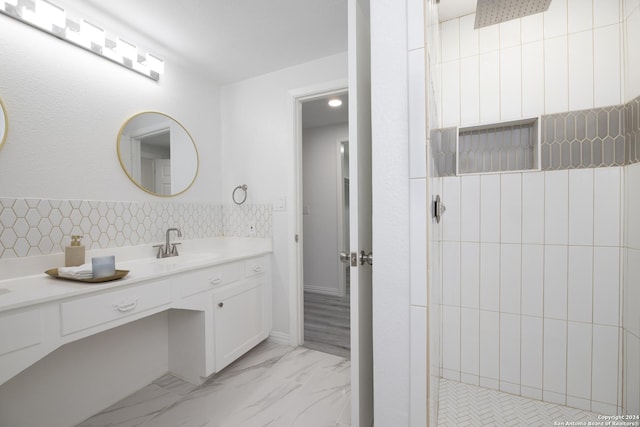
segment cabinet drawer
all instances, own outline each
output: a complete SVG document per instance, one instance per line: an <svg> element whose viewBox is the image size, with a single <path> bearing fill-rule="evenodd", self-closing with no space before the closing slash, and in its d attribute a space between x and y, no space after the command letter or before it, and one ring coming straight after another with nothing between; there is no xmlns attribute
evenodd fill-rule
<svg viewBox="0 0 640 427"><path fill-rule="evenodd" d="M269 263L269 257L261 257L257 258L250 259L245 261L245 277L250 277L260 275L265 273L268 271Z"/></svg>
<svg viewBox="0 0 640 427"><path fill-rule="evenodd" d="M186 273L180 276L180 291L182 297L186 297L209 290L213 287L230 283L238 280L242 278L242 263L231 263Z"/></svg>
<svg viewBox="0 0 640 427"><path fill-rule="evenodd" d="M120 291L116 291L92 297L83 298L61 304L62 334L65 335L95 326L170 303L171 299L171 293L170 280L163 280Z"/></svg>
<svg viewBox="0 0 640 427"><path fill-rule="evenodd" d="M22 312L7 314L0 316L0 355L23 349L41 343L42 339L41 328L41 318L40 311L36 309Z"/></svg>

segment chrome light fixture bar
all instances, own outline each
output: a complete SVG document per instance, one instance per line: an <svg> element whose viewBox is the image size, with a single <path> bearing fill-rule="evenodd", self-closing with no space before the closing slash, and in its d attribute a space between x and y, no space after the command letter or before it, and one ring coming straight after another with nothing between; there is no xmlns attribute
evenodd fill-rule
<svg viewBox="0 0 640 427"><path fill-rule="evenodd" d="M114 36L106 32L103 28L83 19L75 20L69 18L64 9L47 0L0 0L0 13L17 20L95 54L156 81L164 71L164 61L159 57L148 52L141 52L136 45L119 37Z"/></svg>

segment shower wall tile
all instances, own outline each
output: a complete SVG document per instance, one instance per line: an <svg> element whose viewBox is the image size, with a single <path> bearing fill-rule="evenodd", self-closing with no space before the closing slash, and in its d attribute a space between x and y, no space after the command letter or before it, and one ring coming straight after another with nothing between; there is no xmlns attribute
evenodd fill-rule
<svg viewBox="0 0 640 427"><path fill-rule="evenodd" d="M497 380L499 379L500 367L499 361L500 357L500 320L499 313L487 311L480 311L480 376L486 378ZM483 386L482 381L481 377L481 386Z"/></svg>
<svg viewBox="0 0 640 427"><path fill-rule="evenodd" d="M592 392L592 399L596 401L612 405L617 405L618 377L618 353L612 349L618 349L619 328L609 326L593 325L593 346L592 359L593 363Z"/></svg>
<svg viewBox="0 0 640 427"><path fill-rule="evenodd" d="M479 123L480 119L480 92L479 69L479 56L472 56L461 59L460 64L460 122L461 126L473 125Z"/></svg>
<svg viewBox="0 0 640 427"><path fill-rule="evenodd" d="M594 169L578 169L569 171L569 245L593 245L594 223L593 217L594 213Z"/></svg>
<svg viewBox="0 0 640 427"><path fill-rule="evenodd" d="M520 330L520 316L509 314L500 314L500 382L504 381L515 384L520 384Z"/></svg>
<svg viewBox="0 0 640 427"><path fill-rule="evenodd" d="M613 168L599 168L594 171L594 244L597 246L620 246L621 242L620 234L621 220L621 190L622 186L621 177L622 169L618 167Z"/></svg>
<svg viewBox="0 0 640 427"><path fill-rule="evenodd" d="M537 42L522 44L522 113L523 117L534 117L540 115L544 110L544 43L539 38Z"/></svg>
<svg viewBox="0 0 640 427"><path fill-rule="evenodd" d="M442 75L452 76L451 78L443 79L442 84L442 127L457 126L460 121L460 61L458 60L451 61L442 63Z"/></svg>
<svg viewBox="0 0 640 427"><path fill-rule="evenodd" d="M622 95L622 81L621 64L622 46L620 34L620 27L618 23L614 23L614 25L610 25L593 29L593 54L594 58L593 65L594 89L594 105L617 105L623 102ZM593 4L599 3L604 0L595 0ZM595 14L594 19L602 15ZM618 2L608 2L613 4Z"/></svg>
<svg viewBox="0 0 640 427"><path fill-rule="evenodd" d="M545 172L545 244L567 244L568 240L568 173L565 169L564 171L557 171Z"/></svg>
<svg viewBox="0 0 640 427"><path fill-rule="evenodd" d="M612 2L608 0L593 0L593 11L594 27L600 27L620 23L621 14L620 7L622 2Z"/></svg>
<svg viewBox="0 0 640 427"><path fill-rule="evenodd" d="M492 175L481 175L480 220L480 231L481 241L486 242L500 242L500 212L499 208L500 204L500 175L490 174Z"/></svg>
<svg viewBox="0 0 640 427"><path fill-rule="evenodd" d="M425 62L424 49L415 49L408 52L408 67L409 79L408 83L409 87L408 93L409 97L409 116L410 176L413 178L421 178L426 177L426 128L424 125L424 117L426 117L425 82Z"/></svg>
<svg viewBox="0 0 640 427"><path fill-rule="evenodd" d="M567 394L571 396L589 400L591 399L591 374L592 368L591 364L592 334L592 325L585 323L568 321L567 346L567 359L572 362L567 364Z"/></svg>
<svg viewBox="0 0 640 427"><path fill-rule="evenodd" d="M544 283L544 314L545 318L558 319L566 320L567 316L567 281L568 247L564 245L545 245Z"/></svg>
<svg viewBox="0 0 640 427"><path fill-rule="evenodd" d="M460 209L460 180L456 178L445 178L443 181L443 187L442 198L443 202L446 207L446 212L442 219L443 229L443 240L448 241L460 241L460 218L461 214Z"/></svg>
<svg viewBox="0 0 640 427"><path fill-rule="evenodd" d="M594 247L593 262L593 322L597 324L613 326L620 326L620 269L621 261L620 257L621 249L617 247Z"/></svg>
<svg viewBox="0 0 640 427"><path fill-rule="evenodd" d="M640 338L626 331L625 335L626 351L624 375L626 387L624 395L625 400L624 405L628 414L640 414L640 382L636 380L640 377Z"/></svg>
<svg viewBox="0 0 640 427"><path fill-rule="evenodd" d="M568 85L567 46L567 35L549 39L548 40L546 27L547 21L547 17L545 14L545 39L544 43L545 85L545 113L550 114L568 111Z"/></svg>
<svg viewBox="0 0 640 427"><path fill-rule="evenodd" d="M544 269L544 245L528 245L526 244L522 246L522 264L521 313L524 315L542 317L543 313L543 291Z"/></svg>
<svg viewBox="0 0 640 427"><path fill-rule="evenodd" d="M594 64L593 41L593 31L590 29L591 25L591 19L589 19L588 26L589 30L568 35L568 61L569 111L579 110L591 108L594 104ZM579 10L592 10L584 7Z"/></svg>
<svg viewBox="0 0 640 427"><path fill-rule="evenodd" d="M522 239L522 174L504 174L500 176L501 182L500 224L501 230L501 241L505 243L520 243Z"/></svg>
<svg viewBox="0 0 640 427"><path fill-rule="evenodd" d="M521 96L522 78L521 67L522 69L522 54L520 45L505 49L501 49L500 54L500 120L503 121L518 119L522 117L522 100Z"/></svg>
<svg viewBox="0 0 640 427"><path fill-rule="evenodd" d="M530 44L528 43L539 41L543 39L543 14L536 14L532 15L526 16L520 19L521 41L523 45Z"/></svg>
<svg viewBox="0 0 640 427"><path fill-rule="evenodd" d="M543 366L543 319L539 317L521 316L521 378L521 385L536 389L541 390L543 386L542 378Z"/></svg>
<svg viewBox="0 0 640 427"><path fill-rule="evenodd" d="M500 243L481 243L480 248L482 256L480 258L480 309L485 310L498 311L500 307Z"/></svg>
<svg viewBox="0 0 640 427"><path fill-rule="evenodd" d="M500 313L507 313L520 314L521 275L521 245L513 244L501 244L500 271Z"/></svg>
<svg viewBox="0 0 640 427"><path fill-rule="evenodd" d="M429 216L427 198L427 183L426 179L410 179L410 186L410 266L411 300L411 305L426 307L427 301L427 257L427 219Z"/></svg>
<svg viewBox="0 0 640 427"><path fill-rule="evenodd" d="M528 244L544 244L544 239L545 186L545 177L544 173L527 173L522 175L522 242Z"/></svg>
<svg viewBox="0 0 640 427"><path fill-rule="evenodd" d="M461 17L460 18L460 57L465 58L471 56L475 56L479 54L479 31L474 29L475 15L471 14Z"/></svg>
<svg viewBox="0 0 640 427"><path fill-rule="evenodd" d="M479 305L480 263L480 243L472 242L461 242L461 256L460 285L461 294L460 299L460 303L462 307L478 309Z"/></svg>
<svg viewBox="0 0 640 427"><path fill-rule="evenodd" d="M443 268L443 272L442 276L443 284L442 303L446 305L455 306L460 306L460 285L461 267L460 252L461 242L445 242L442 243L442 250L443 260L442 264Z"/></svg>
<svg viewBox="0 0 640 427"><path fill-rule="evenodd" d="M585 7L585 0L568 0L568 32L571 33L581 32L590 29L592 25L593 16L592 7Z"/></svg>
<svg viewBox="0 0 640 427"><path fill-rule="evenodd" d="M589 246L569 246L568 253L568 263L567 298L568 303L567 312L567 320L592 323L593 302L592 298L593 292L593 269L587 266L593 266L594 261L593 256L593 247Z"/></svg>
<svg viewBox="0 0 640 427"><path fill-rule="evenodd" d="M480 176L469 175L461 177L461 240L469 242L480 242L480 181Z"/></svg>
<svg viewBox="0 0 640 427"><path fill-rule="evenodd" d="M440 29L441 39L441 61L444 62L453 61L460 58L460 27L459 20L454 20L442 22Z"/></svg>
<svg viewBox="0 0 640 427"><path fill-rule="evenodd" d="M480 123L494 123L500 120L500 55L499 51L495 50L480 55ZM485 27L480 30L480 40L482 41L483 30L491 27ZM457 126L459 123L452 123L447 126Z"/></svg>
<svg viewBox="0 0 640 427"><path fill-rule="evenodd" d="M563 320L544 319L544 337L543 364L544 368L543 375L543 382L544 390L564 395L566 391L566 360L567 338L567 322Z"/></svg>
<svg viewBox="0 0 640 427"><path fill-rule="evenodd" d="M567 0L556 0L551 3L548 10L544 14L544 38L547 39L559 36L568 33L567 23L568 19L567 14Z"/></svg>
<svg viewBox="0 0 640 427"><path fill-rule="evenodd" d="M461 316L459 307L452 307L444 305L442 308L442 320L443 330L451 331L451 333L442 334L442 367L451 371L460 372L460 322Z"/></svg>
<svg viewBox="0 0 640 427"><path fill-rule="evenodd" d="M461 372L477 376L479 375L479 361L480 335L479 331L480 317L480 312L476 309L461 308Z"/></svg>

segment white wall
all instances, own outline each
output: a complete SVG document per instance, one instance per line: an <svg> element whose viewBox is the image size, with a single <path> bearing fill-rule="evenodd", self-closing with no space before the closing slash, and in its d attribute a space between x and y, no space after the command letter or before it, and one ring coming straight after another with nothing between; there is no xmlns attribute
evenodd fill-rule
<svg viewBox="0 0 640 427"><path fill-rule="evenodd" d="M618 104L623 103L621 13L619 1L585 0L554 0L546 12L474 30L475 14L443 22L441 26L442 126L466 126Z"/></svg>
<svg viewBox="0 0 640 427"><path fill-rule="evenodd" d="M190 132L198 148L202 167L194 186L174 201L220 202L221 198L219 88L193 72L174 63L166 63L166 73L156 82L2 15L0 60L4 66L0 96L6 106L10 133L0 153L0 196L44 198L108 200L158 200L132 184L119 166L116 148L118 131L130 116L143 111L159 111L174 117Z"/></svg>
<svg viewBox="0 0 640 427"><path fill-rule="evenodd" d="M116 139L121 126L131 115L148 110L161 111L179 120L190 132L198 147L202 167L197 181L189 191L172 201L221 202L220 96L218 88L206 79L171 61L166 62L166 73L156 82L4 16L0 16L0 61L2 68L0 95L6 107L9 129L7 140L0 153L0 197L142 201L159 200L141 190L128 180L121 168L116 153ZM46 358L39 364L0 388L0 425L71 425L115 402L129 393L147 384L167 370L166 318L155 316L140 324L114 331L111 339L100 337L71 345Z"/></svg>
<svg viewBox="0 0 640 427"><path fill-rule="evenodd" d="M302 144L303 186L304 225L303 229L304 255L304 289L309 291L333 295L340 295L339 280L345 269L338 257L339 251L347 249L339 247L338 218L342 214L339 188L341 180L340 149L339 141L348 140L348 123L339 125L325 126L303 130Z"/></svg>
<svg viewBox="0 0 640 427"><path fill-rule="evenodd" d="M291 91L318 86L328 82L343 80L346 87L347 69L346 52L261 76L223 87L221 92L222 126L222 155L225 161L222 165L222 199L225 203L230 199L233 188L241 184L248 184L248 203L271 203L277 199L285 199L286 210L273 212L273 256L272 271L273 311L273 330L283 336L290 336L289 310L290 290L296 279L291 269L295 265L296 253L294 238L296 232L296 219L294 206L295 184L294 103Z"/></svg>

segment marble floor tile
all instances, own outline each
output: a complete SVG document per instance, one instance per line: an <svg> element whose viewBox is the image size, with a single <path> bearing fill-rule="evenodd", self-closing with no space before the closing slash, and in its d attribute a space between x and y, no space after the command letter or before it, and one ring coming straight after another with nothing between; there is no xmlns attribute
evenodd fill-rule
<svg viewBox="0 0 640 427"><path fill-rule="evenodd" d="M135 427L140 426L161 412L167 407L180 400L181 396L165 389L155 384L151 384L113 405L102 412L80 423L77 427L101 427L105 426L120 427Z"/></svg>
<svg viewBox="0 0 640 427"><path fill-rule="evenodd" d="M294 348L265 341L219 373L215 374L197 387L168 374L161 377L145 388L82 423L78 427L204 427L262 427L268 425L272 427L328 427L350 425L350 362L344 358L304 348Z"/></svg>

